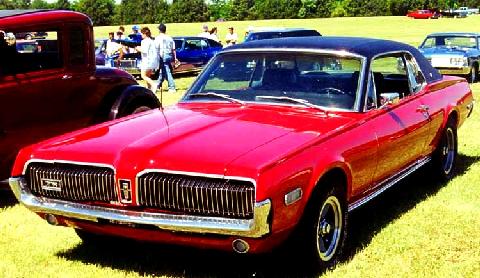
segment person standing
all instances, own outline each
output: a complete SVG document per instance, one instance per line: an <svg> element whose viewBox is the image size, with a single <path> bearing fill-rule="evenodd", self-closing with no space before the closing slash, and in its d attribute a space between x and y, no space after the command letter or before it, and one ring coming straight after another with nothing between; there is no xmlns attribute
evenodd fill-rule
<svg viewBox="0 0 480 278"><path fill-rule="evenodd" d="M153 91L156 90L156 82L151 78L154 73L159 67L159 60L157 50L153 39L152 38L150 29L147 27L143 27L141 30L141 34L142 38L141 45L136 48L137 51L141 52L141 67L140 65L142 79L146 81L147 85L147 88Z"/></svg>
<svg viewBox="0 0 480 278"><path fill-rule="evenodd" d="M105 54L105 66L110 67L114 67L114 57L119 54L121 47L118 43L114 41L114 33L110 31L109 36L109 37L106 43Z"/></svg>
<svg viewBox="0 0 480 278"><path fill-rule="evenodd" d="M200 37L208 38L210 37L210 33L209 30L208 25L204 24L202 27L202 28L203 31L197 35Z"/></svg>
<svg viewBox="0 0 480 278"><path fill-rule="evenodd" d="M173 74L172 62L178 63L176 56L175 45L174 41L171 36L166 35L166 25L162 23L158 27L160 33L155 39L155 44L157 48L160 62L161 76L159 79L159 86L161 87L164 80L167 79L168 83L169 93L176 93L175 83L173 78Z"/></svg>
<svg viewBox="0 0 480 278"><path fill-rule="evenodd" d="M236 44L238 40L238 35L234 32L234 28L233 27L229 27L228 30L228 32L225 38L226 45L229 46Z"/></svg>
<svg viewBox="0 0 480 278"><path fill-rule="evenodd" d="M210 31L210 36L208 38L213 40L217 42L220 42L219 37L218 39L217 27L213 27Z"/></svg>

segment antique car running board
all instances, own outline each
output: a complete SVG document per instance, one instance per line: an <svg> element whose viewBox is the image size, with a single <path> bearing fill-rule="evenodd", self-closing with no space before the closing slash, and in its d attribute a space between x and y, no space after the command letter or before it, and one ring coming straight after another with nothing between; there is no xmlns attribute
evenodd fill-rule
<svg viewBox="0 0 480 278"><path fill-rule="evenodd" d="M406 177L411 174L424 165L431 161L431 157L425 157L419 160L418 160L398 173L398 174L392 176L388 178L382 182L374 188L379 188L366 196L348 205L348 211L350 212L358 208L371 200L402 180Z"/></svg>

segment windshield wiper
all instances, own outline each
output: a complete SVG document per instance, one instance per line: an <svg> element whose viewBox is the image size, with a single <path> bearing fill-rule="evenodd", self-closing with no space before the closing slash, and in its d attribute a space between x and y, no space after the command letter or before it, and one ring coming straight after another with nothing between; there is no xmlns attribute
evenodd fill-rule
<svg viewBox="0 0 480 278"><path fill-rule="evenodd" d="M212 92L207 92L203 93L197 93L188 95L189 98L202 97L212 97L219 98L227 100L231 102L237 103L243 105L245 105L245 103L237 99L231 97L225 94L214 93Z"/></svg>
<svg viewBox="0 0 480 278"><path fill-rule="evenodd" d="M283 102L287 102L292 103L301 104L305 106L319 110L325 113L327 112L326 110L303 99L294 98L285 96L256 96L256 100L257 99L274 100Z"/></svg>

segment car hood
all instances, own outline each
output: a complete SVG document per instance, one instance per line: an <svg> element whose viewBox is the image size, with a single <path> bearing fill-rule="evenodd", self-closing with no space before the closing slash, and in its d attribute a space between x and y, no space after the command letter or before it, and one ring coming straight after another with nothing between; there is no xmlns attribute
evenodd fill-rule
<svg viewBox="0 0 480 278"><path fill-rule="evenodd" d="M121 174L133 179L135 174L146 169L155 169L212 174L224 174L229 170L230 174L241 175L230 168L235 160L250 155L249 165L242 165L242 168L248 168L251 173L257 173L263 167L287 154L297 150L306 144L310 144L321 137L346 125L353 120L349 116L332 113L328 115L318 110L307 108L260 105L247 105L242 107L236 104L182 104L162 110L149 111L141 115L136 115L52 139L36 146L33 152L36 159L83 162L111 165Z"/></svg>
<svg viewBox="0 0 480 278"><path fill-rule="evenodd" d="M442 55L451 56L461 56L459 57L470 56L473 52L477 51L473 49L458 48L440 47L436 47L438 48L424 48L419 50L427 57L436 56L444 56Z"/></svg>

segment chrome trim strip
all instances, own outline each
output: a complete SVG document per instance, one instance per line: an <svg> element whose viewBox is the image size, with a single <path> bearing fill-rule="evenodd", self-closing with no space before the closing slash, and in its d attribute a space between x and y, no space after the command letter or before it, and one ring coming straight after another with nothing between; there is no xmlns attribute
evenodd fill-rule
<svg viewBox="0 0 480 278"><path fill-rule="evenodd" d="M403 179L417 170L424 165L431 161L431 157L425 157L415 162L401 171L396 175L389 178L385 180L378 185L378 190L374 191L370 194L348 205L348 213L358 208L368 202L396 184Z"/></svg>
<svg viewBox="0 0 480 278"><path fill-rule="evenodd" d="M138 172L135 179L135 186L136 204L140 203L139 202L138 197L138 189L139 177L145 174L150 173L161 173L170 174L183 175L195 177L204 177L218 179L226 179L251 182L253 184L255 191L255 198L256 196L256 191L257 187L256 180L250 178L235 176L227 176L219 174L210 174L195 172L182 171L178 171L163 169L145 169L145 170Z"/></svg>
<svg viewBox="0 0 480 278"><path fill-rule="evenodd" d="M89 205L34 196L29 191L26 182L26 178L22 177L9 178L9 183L12 190L19 201L29 209L35 212L52 214L80 220L84 220L96 222L102 219L118 223L128 223L155 226L163 230L227 235L231 235L256 238L262 237L270 232L269 218L271 211L271 201L268 199L255 204L254 215L254 219L232 219L217 217L207 217L145 212L133 211Z"/></svg>
<svg viewBox="0 0 480 278"><path fill-rule="evenodd" d="M114 176L116 176L116 171L113 165L107 164L97 163L81 162L65 160L55 160L35 159L29 159L25 164L22 172L22 176L26 174L26 171L30 163L42 163L55 164L53 163L69 164L82 166L83 165L88 166L103 167L112 169L114 172Z"/></svg>

